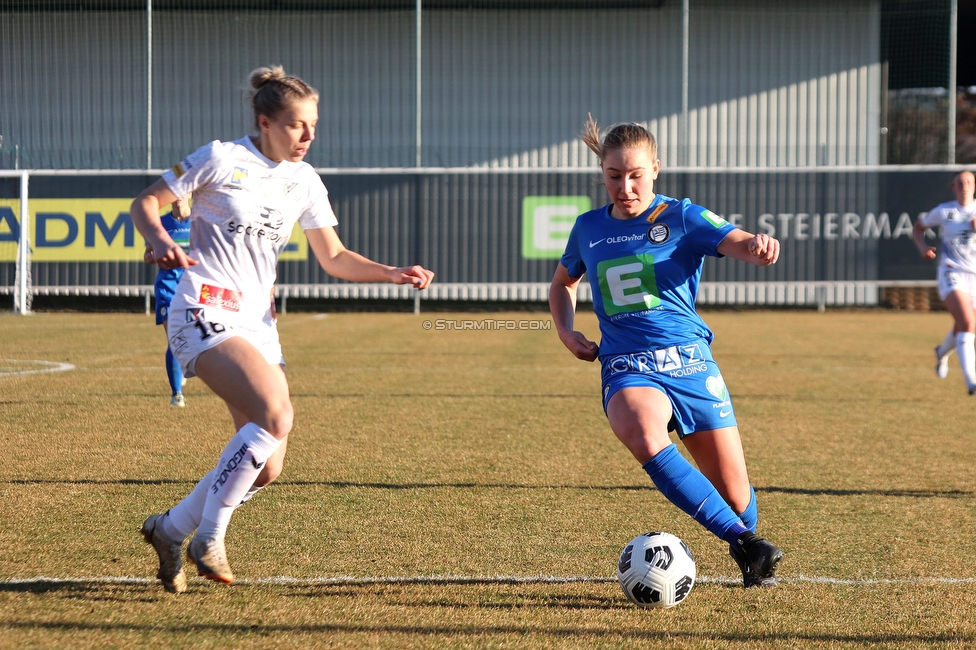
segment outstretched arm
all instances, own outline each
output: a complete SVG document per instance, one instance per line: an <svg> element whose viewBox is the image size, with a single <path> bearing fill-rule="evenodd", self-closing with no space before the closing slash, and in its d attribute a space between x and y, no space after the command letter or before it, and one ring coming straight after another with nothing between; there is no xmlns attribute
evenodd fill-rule
<svg viewBox="0 0 976 650"><path fill-rule="evenodd" d="M332 276L356 282L390 282L398 284L411 284L418 289L426 289L433 280L435 273L418 265L406 267L393 267L378 263L345 248L334 229L330 227L305 230L305 234L316 257L323 269Z"/></svg>
<svg viewBox="0 0 976 650"><path fill-rule="evenodd" d="M557 267L550 287L549 296L550 310L560 339L565 346L579 359L592 362L599 356L599 346L594 342L589 340L580 332L573 330L576 304L576 290L581 278L572 278L564 265L560 263Z"/></svg>
<svg viewBox="0 0 976 650"><path fill-rule="evenodd" d="M160 268L169 269L181 267L186 268L198 264L198 261L188 257L181 247L175 243L162 225L160 217L160 208L172 203L178 199L163 179L159 179L140 193L130 206L130 216L135 226L147 241L147 249L143 259L148 263L156 263Z"/></svg>
<svg viewBox="0 0 976 650"><path fill-rule="evenodd" d="M759 266L767 266L777 263L780 251L780 244L778 240L765 234L754 235L738 228L729 232L716 249L719 254Z"/></svg>

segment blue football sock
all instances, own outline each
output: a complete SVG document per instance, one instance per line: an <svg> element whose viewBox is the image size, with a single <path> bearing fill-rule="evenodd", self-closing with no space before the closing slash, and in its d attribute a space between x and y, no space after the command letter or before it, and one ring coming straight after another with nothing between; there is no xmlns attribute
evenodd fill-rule
<svg viewBox="0 0 976 650"><path fill-rule="evenodd" d="M751 532L755 533L757 528L758 514L756 496L753 486L750 486L751 497L748 505L745 511L738 516L742 522Z"/></svg>
<svg viewBox="0 0 976 650"><path fill-rule="evenodd" d="M725 501L706 477L682 456L675 445L671 444L642 466L664 496L715 535L731 544L748 529Z"/></svg>
<svg viewBox="0 0 976 650"><path fill-rule="evenodd" d="M167 348L166 355L166 368L168 380L171 388L172 394L175 395L182 392L183 373L179 364L176 360L169 348Z"/></svg>

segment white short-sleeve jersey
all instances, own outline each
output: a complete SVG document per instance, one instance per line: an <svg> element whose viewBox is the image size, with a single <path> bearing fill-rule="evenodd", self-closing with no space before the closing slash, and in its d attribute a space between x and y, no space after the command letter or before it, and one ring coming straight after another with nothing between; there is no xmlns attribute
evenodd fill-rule
<svg viewBox="0 0 976 650"><path fill-rule="evenodd" d="M183 310L206 309L210 320L227 323L246 323L267 318L276 275L277 262L297 220L304 230L337 225L324 183L311 166L304 162L273 162L260 153L249 136L233 142L214 141L200 148L164 174L163 179L177 197L193 192L189 256L200 262L184 273L171 308L172 317L181 317Z"/></svg>
<svg viewBox="0 0 976 650"><path fill-rule="evenodd" d="M942 241L940 255L940 267L976 273L976 235L971 222L976 213L976 202L964 207L955 201L942 203L922 217L920 221L926 228L940 227Z"/></svg>

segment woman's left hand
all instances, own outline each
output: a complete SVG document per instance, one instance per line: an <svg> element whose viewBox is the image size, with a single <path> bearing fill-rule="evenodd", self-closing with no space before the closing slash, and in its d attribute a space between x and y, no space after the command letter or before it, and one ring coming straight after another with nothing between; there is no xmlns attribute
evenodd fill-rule
<svg viewBox="0 0 976 650"><path fill-rule="evenodd" d="M397 284L412 284L417 290L427 288L431 283L434 277L435 273L418 265L414 265L409 267L399 267L392 269L392 281Z"/></svg>
<svg viewBox="0 0 976 650"><path fill-rule="evenodd" d="M774 264L778 259L780 251L780 244L778 240L765 234L755 234L749 241L748 246L749 254L758 259L761 266L766 266Z"/></svg>
<svg viewBox="0 0 976 650"><path fill-rule="evenodd" d="M152 254L157 265L162 269L188 268L200 264L197 260L189 257L186 253L180 246L172 242L169 246L165 243L161 243L153 247Z"/></svg>

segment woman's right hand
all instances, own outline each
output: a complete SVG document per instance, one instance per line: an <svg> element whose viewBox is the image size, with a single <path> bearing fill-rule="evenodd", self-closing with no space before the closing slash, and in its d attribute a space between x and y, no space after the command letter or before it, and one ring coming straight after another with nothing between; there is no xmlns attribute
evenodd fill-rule
<svg viewBox="0 0 976 650"><path fill-rule="evenodd" d="M937 248L929 246L921 254L923 259L927 261L934 260L937 256Z"/></svg>
<svg viewBox="0 0 976 650"><path fill-rule="evenodd" d="M598 357L599 353L599 347L595 342L588 340L580 331L571 331L564 335L560 336L562 342L578 359L591 362L595 361Z"/></svg>

